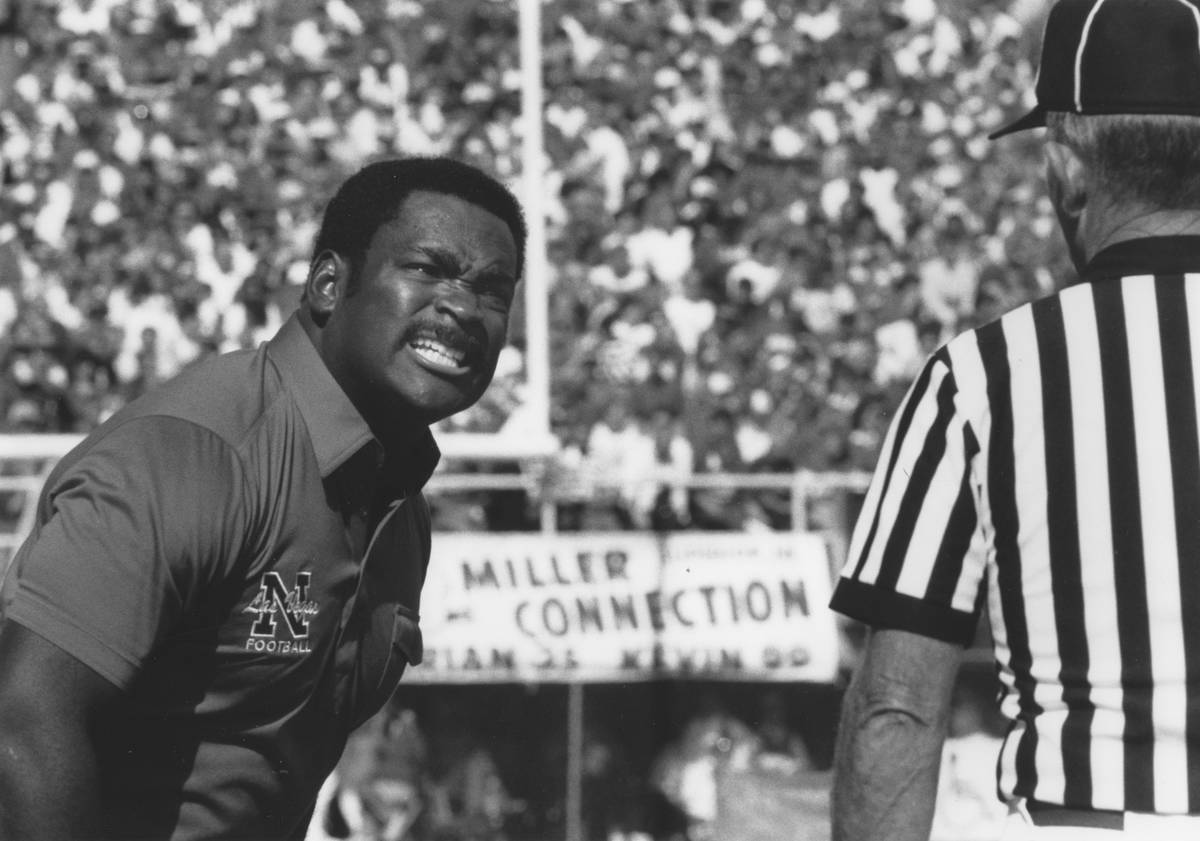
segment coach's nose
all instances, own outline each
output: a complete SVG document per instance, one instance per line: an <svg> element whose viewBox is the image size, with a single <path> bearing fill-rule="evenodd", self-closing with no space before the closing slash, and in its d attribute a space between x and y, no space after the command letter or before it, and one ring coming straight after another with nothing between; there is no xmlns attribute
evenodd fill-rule
<svg viewBox="0 0 1200 841"><path fill-rule="evenodd" d="M451 282L443 286L435 303L435 309L441 314L449 315L460 323L478 321L481 316L480 296L465 284L460 282Z"/></svg>

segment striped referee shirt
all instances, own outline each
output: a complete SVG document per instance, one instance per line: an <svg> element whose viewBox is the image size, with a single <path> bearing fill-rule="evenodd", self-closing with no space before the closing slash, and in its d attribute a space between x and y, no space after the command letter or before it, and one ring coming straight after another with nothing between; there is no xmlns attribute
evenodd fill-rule
<svg viewBox="0 0 1200 841"><path fill-rule="evenodd" d="M968 645L986 601L1003 692L1002 709L1012 723L998 762L999 793L1081 808L1200 814L1200 331L1200 236L1131 240L1105 249L1089 264L1080 283L959 336L933 354L907 394L889 431L832 602L834 609L876 627L894 628Z"/></svg>

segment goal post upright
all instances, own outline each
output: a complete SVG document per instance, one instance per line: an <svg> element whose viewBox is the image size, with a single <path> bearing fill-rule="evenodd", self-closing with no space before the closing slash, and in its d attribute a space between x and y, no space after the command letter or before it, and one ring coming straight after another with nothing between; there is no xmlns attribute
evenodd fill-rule
<svg viewBox="0 0 1200 841"><path fill-rule="evenodd" d="M526 414L533 436L543 443L547 455L558 449L551 432L548 296L548 269L545 202L544 97L542 34L542 0L518 0L522 115L522 196L528 227L525 274L525 330ZM582 803L584 704L583 686L576 680L567 685L568 700L566 713L567 749L564 814L565 841L583 841ZM551 504L543 502L542 533L547 536L557 530Z"/></svg>
<svg viewBox="0 0 1200 841"><path fill-rule="evenodd" d="M526 215L528 229L525 272L525 325L526 337L525 358L527 417L537 428L529 430L542 440L550 439L550 388L547 253L543 124L544 98L541 34L541 0L518 0L522 117L522 154L521 197Z"/></svg>

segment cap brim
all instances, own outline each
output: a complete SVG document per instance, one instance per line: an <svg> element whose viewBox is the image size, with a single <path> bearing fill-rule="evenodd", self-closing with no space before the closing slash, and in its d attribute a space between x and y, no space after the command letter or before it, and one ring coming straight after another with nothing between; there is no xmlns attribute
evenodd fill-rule
<svg viewBox="0 0 1200 841"><path fill-rule="evenodd" d="M1046 110L1038 105L1028 113L998 130L989 134L988 139L993 140L1006 135L1020 131L1036 128L1045 127Z"/></svg>

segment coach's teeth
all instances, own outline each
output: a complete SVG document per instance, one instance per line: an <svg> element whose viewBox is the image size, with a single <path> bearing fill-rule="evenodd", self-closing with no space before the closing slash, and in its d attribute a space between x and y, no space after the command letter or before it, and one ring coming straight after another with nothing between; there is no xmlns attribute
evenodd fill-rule
<svg viewBox="0 0 1200 841"><path fill-rule="evenodd" d="M462 367L465 355L455 351L442 344L429 340L417 340L411 344L417 353L430 361L441 365L455 367Z"/></svg>

